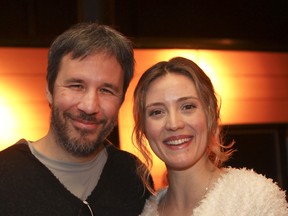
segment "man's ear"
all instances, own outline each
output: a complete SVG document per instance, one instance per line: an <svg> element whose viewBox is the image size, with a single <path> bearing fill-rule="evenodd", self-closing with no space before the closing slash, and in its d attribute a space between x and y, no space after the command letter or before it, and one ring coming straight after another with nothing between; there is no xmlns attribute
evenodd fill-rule
<svg viewBox="0 0 288 216"><path fill-rule="evenodd" d="M50 107L51 103L52 105L52 99L53 101L52 96L52 95L48 88L48 85L46 85L46 97L48 101Z"/></svg>

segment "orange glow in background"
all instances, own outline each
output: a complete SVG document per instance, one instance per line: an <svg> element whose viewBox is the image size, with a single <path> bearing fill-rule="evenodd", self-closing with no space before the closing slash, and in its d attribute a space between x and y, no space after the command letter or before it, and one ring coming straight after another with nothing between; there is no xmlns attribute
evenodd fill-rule
<svg viewBox="0 0 288 216"><path fill-rule="evenodd" d="M25 137L30 140L35 140L39 138L44 135L47 129L42 127L47 125L45 117L47 118L47 114L46 114L41 110L37 110L37 105L36 107L34 102L28 103L24 101L20 103L17 101L10 100L10 98L14 98L21 97L21 93L17 92L17 90L12 90L3 86L2 79L0 83L1 87L1 92L3 88L3 90L10 93L8 95L0 94L0 117L1 121L0 128L0 150L5 148L19 140L20 138Z"/></svg>
<svg viewBox="0 0 288 216"><path fill-rule="evenodd" d="M216 91L222 99L221 118L223 124L288 123L288 108L288 53L264 52L200 50L172 49L135 49L136 68L135 75L128 89L125 100L120 110L119 117L120 148L140 156L131 143L131 136L133 128L132 99L134 88L142 73L148 68L159 61L164 61L176 56L186 57L196 62L203 69L213 82ZM47 58L47 49L27 48L0 48L0 151L22 138L36 140L45 135L48 129L50 110L45 95L45 81ZM152 174L157 189L163 185L163 176L165 172L165 165L153 154L154 162Z"/></svg>
<svg viewBox="0 0 288 216"><path fill-rule="evenodd" d="M1 143L11 143L15 142L15 140L14 133L19 134L19 128L16 127L17 123L17 116L15 116L16 111L8 107L12 107L6 102L6 98L4 98L0 97L0 120L1 118L0 131Z"/></svg>
<svg viewBox="0 0 288 216"><path fill-rule="evenodd" d="M1 150L13 144L23 137L29 140L36 140L45 135L48 129L49 113L49 108L45 96L45 81L47 54L47 49L39 48L0 48L0 129L0 150Z"/></svg>

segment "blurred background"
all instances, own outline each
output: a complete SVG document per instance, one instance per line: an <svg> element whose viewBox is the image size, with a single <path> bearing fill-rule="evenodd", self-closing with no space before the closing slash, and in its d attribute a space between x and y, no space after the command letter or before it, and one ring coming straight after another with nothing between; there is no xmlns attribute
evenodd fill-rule
<svg viewBox="0 0 288 216"><path fill-rule="evenodd" d="M215 1L195 0L170 1L158 0L54 0L0 0L0 150L7 148L21 138L36 140L45 135L49 125L50 111L45 96L45 79L48 47L54 38L72 25L84 21L94 21L112 26L130 38L135 45L136 73L128 90L125 101L120 111L119 125L109 137L116 145L123 149L138 155L132 144L131 135L133 127L132 110L132 96L134 88L143 71L158 61L167 60L175 56L187 57L199 64L211 79L222 100L221 118L227 143L234 138L238 150L227 166L249 167L275 180L284 189L288 189L288 7L286 1L270 0ZM157 188L163 187L164 164L154 156L154 166L152 172Z"/></svg>

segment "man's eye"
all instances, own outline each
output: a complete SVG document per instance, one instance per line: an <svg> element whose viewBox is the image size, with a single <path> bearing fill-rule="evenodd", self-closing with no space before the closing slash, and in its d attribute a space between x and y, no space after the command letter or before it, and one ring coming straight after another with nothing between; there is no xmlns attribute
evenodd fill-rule
<svg viewBox="0 0 288 216"><path fill-rule="evenodd" d="M114 94L114 93L111 89L103 88L99 90L101 91L100 92L108 94Z"/></svg>
<svg viewBox="0 0 288 216"><path fill-rule="evenodd" d="M83 85L75 84L71 85L69 85L70 88L77 89L83 89L84 88Z"/></svg>

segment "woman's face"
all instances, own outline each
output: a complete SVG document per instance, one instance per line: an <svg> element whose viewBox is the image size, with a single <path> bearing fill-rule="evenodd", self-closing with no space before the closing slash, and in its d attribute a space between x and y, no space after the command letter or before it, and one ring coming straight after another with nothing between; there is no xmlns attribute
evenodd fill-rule
<svg viewBox="0 0 288 216"><path fill-rule="evenodd" d="M145 105L145 133L152 149L159 158L164 161L168 169L182 170L193 166L200 161L203 161L207 146L207 135L208 131L205 113L194 84L192 80L182 74L171 73L158 78L151 83L146 94Z"/></svg>

